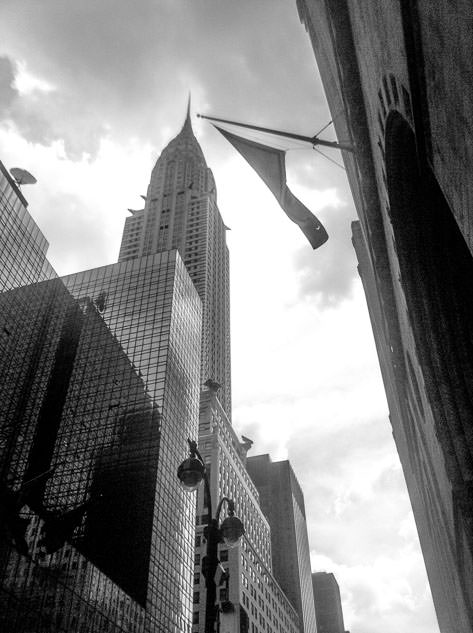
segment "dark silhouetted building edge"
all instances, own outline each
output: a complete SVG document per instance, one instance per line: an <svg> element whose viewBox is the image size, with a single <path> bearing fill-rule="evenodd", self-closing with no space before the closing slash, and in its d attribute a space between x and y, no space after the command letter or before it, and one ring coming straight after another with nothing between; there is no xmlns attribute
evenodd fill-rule
<svg viewBox="0 0 473 633"><path fill-rule="evenodd" d="M472 169L473 131L469 123L473 110L471 59L473 54L471 5L465 2L413 0L374 3L315 0L297 0L298 11L311 39L339 140L352 143L355 152L343 156L359 219L353 226L353 238L367 300L390 411L391 425L406 479L440 627L441 633L467 633L473 629L472 482L473 465L471 376L473 368L472 333L473 316L472 209L473 194Z"/></svg>

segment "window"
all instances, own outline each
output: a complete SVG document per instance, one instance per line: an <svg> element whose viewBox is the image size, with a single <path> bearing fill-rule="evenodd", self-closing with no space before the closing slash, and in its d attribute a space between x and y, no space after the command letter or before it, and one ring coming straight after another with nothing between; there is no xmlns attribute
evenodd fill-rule
<svg viewBox="0 0 473 633"><path fill-rule="evenodd" d="M228 595L228 591L226 588L222 588L219 592L219 599L221 602L224 601L228 601L229 596Z"/></svg>

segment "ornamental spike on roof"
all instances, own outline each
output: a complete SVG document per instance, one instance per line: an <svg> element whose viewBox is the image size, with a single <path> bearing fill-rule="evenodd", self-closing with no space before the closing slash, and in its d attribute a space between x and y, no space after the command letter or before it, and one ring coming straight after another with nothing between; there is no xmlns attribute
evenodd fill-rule
<svg viewBox="0 0 473 633"><path fill-rule="evenodd" d="M178 135L172 139L164 149L162 155L166 155L168 157L170 153L179 152L187 152L197 154L198 158L206 165L206 161L201 148L193 132L191 116L191 96L189 92L186 113L186 117L182 128Z"/></svg>

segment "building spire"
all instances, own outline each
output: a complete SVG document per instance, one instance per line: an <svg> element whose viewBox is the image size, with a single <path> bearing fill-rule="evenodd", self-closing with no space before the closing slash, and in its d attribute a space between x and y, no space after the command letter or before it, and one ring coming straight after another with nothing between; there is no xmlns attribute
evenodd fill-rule
<svg viewBox="0 0 473 633"><path fill-rule="evenodd" d="M194 131L192 130L191 113L191 93L189 92L187 104L186 116L184 124L182 130L189 130Z"/></svg>
<svg viewBox="0 0 473 633"><path fill-rule="evenodd" d="M191 92L189 91L188 99L187 110L187 114L186 119L190 119L191 100Z"/></svg>

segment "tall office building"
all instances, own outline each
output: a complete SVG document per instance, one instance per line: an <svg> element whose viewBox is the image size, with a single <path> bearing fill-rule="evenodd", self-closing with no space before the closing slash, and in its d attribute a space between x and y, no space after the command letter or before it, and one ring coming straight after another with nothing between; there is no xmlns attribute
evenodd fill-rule
<svg viewBox="0 0 473 633"><path fill-rule="evenodd" d="M235 605L228 613L241 633L302 633L298 614L272 573L270 528L259 504L258 493L245 468L246 451L231 426L229 299L229 267L224 225L217 206L214 180L191 128L189 110L182 130L163 151L152 172L144 208L127 219L118 263L7 292L0 296L0 371L4 422L0 431L0 453L3 475L0 503L9 506L12 493L25 504L15 510L28 524L25 542L10 532L18 523L1 523L0 569L4 627L12 633L41 630L128 633L189 633L193 616L196 628L202 630L205 593L199 566L203 543L204 503L200 494L197 506L196 566L193 570L195 501L180 488L175 469L185 456L188 437L197 437L210 468L213 500L227 494L234 499L247 531L241 547L219 555L230 571L230 583L220 588L219 599ZM47 245L32 223L30 231L39 246L38 257L27 258L30 250L26 242L20 258L26 273L12 285L37 281L51 272L43 258ZM69 521L76 521L59 540L61 546L50 552L44 543L49 523ZM211 389L200 393L201 385L210 379ZM217 386L222 394L222 405L216 395Z"/></svg>
<svg viewBox="0 0 473 633"><path fill-rule="evenodd" d="M184 632L190 630L195 505L179 486L174 470L185 455L188 437L197 437L200 385L209 378L222 385L226 408L230 415L229 274L225 227L217 207L214 180L192 131L189 110L182 132L166 147L153 172L144 209L127 220L118 263L68 276L45 285L27 287L3 296L2 345L7 351L0 363L5 378L3 403L12 418L2 424L4 491L3 503L39 477L40 482L21 512L29 524L26 547L34 554L32 561L10 546L9 524L2 525L2 601L10 605L4 617L12 631L24 631L36 619L39 625L97 630ZM26 212L26 201L4 169L4 209L12 228L6 233L10 268L3 288L39 281L53 273L45 261L47 243ZM84 516L67 539L67 545L38 562L45 522L50 516L78 512L85 503ZM106 354L106 341L112 339L151 402L152 419L144 423L131 405L129 383L120 374L121 363ZM22 339L11 308L11 300L30 325ZM90 319L102 326L104 338L88 335ZM160 432L147 440L140 431L140 425ZM138 249L124 246L138 236ZM81 568L81 578L74 578L74 570ZM59 568L67 572L55 580ZM44 581L49 589L45 600ZM93 591L97 600L88 600Z"/></svg>
<svg viewBox="0 0 473 633"><path fill-rule="evenodd" d="M126 222L118 261L129 264L140 257L174 248L180 253L203 303L201 385L212 379L212 388L201 393L199 444L211 475L211 494L215 505L223 495L233 498L245 524L247 534L241 549L221 552L220 556L230 568L229 589L222 588L218 598L230 601L235 608L228 617L234 618L243 631L287 631L295 633L300 630L297 614L272 575L269 526L260 509L256 491L244 467L244 451L231 427L229 292L229 268L226 229L217 206L214 180L193 132L188 109L184 127L162 152L153 170L143 209L132 213ZM203 529L207 515L201 490L197 502L196 563L194 581L194 631L203 631L206 593L199 563L205 552ZM218 386L219 398L215 395L215 382Z"/></svg>
<svg viewBox="0 0 473 633"><path fill-rule="evenodd" d="M231 418L230 333L229 271L229 257L226 242L226 228L217 206L215 182L211 171L207 166L202 150L193 133L188 106L186 119L181 131L165 148L153 168L143 210L134 211L126 220L119 257L119 262L128 261L142 256L174 249L178 250L195 285L203 304L201 379L202 384L211 379L221 385L220 398L227 414Z"/></svg>
<svg viewBox="0 0 473 633"><path fill-rule="evenodd" d="M352 229L390 411L390 419L413 509L441 633L472 633L473 624L473 401L471 388L473 372L473 179L473 129L469 123L473 114L471 60L473 55L471 3L458 0L416 0L371 2L338 0L296 0L300 16L310 35L338 138L351 144L354 151L342 153L359 218Z"/></svg>
<svg viewBox="0 0 473 633"><path fill-rule="evenodd" d="M289 461L272 462L268 454L248 457L247 469L258 491L262 509L269 522L271 533L272 555L274 575L298 612L304 633L316 633L316 621L311 576L310 555L303 494Z"/></svg>
<svg viewBox="0 0 473 633"><path fill-rule="evenodd" d="M130 606L134 601L138 603L133 611L136 617L145 592L147 551L151 535L152 505L148 498L153 494L159 442L159 413L136 370L108 329L92 300L88 297L77 303L58 279L9 291L0 295L0 319L2 324L0 378L1 388L0 409L1 429L0 450L2 522L1 564L0 629L11 632L36 630L36 627L67 629L93 627L100 612L111 625L115 620L98 595L96 602L87 598L90 587L96 584ZM77 518L68 538L74 533L74 546L69 545L59 553L42 558L42 527L49 518L72 516ZM14 528L14 513L9 502L20 489L17 508L28 527L25 541ZM132 526L142 523L144 538L137 538ZM8 536L10 530L18 549L12 548ZM73 570L80 568L82 577L75 580ZM143 446L150 446L147 455L142 456ZM106 523L106 539L99 527ZM119 409L114 406L118 399L124 403ZM113 478L115 486L106 485Z"/></svg>
<svg viewBox="0 0 473 633"><path fill-rule="evenodd" d="M199 398L201 301L176 250L68 276L64 280L72 292L68 292L60 278L8 291L0 295L0 327L2 352L0 362L0 464L2 468L0 539L0 629L15 633L42 631L184 632L190 630L192 577L194 503L178 486L174 467L185 455L187 437L197 433ZM25 542L16 529L28 522ZM14 519L17 513L24 520L21 525Z"/></svg>
<svg viewBox="0 0 473 633"><path fill-rule="evenodd" d="M185 455L188 438L197 434L199 399L199 379L201 336L201 302L177 250L172 250L79 273L61 279L75 298L91 297L100 304L104 320L137 370L160 413L160 443L155 482L152 533L147 567L146 620L149 630L156 626L163 631L185 632L190 625L191 576L192 572L194 507L192 501L181 488L175 474L176 468ZM144 455L149 448L142 446Z"/></svg>
<svg viewBox="0 0 473 633"><path fill-rule="evenodd" d="M55 277L56 275L46 257L48 243L28 211L28 203L2 162L0 160L0 292L16 287Z"/></svg>
<svg viewBox="0 0 473 633"><path fill-rule="evenodd" d="M317 626L317 633L345 633L341 600L339 587L334 575L332 573L320 572L312 573L312 580Z"/></svg>
<svg viewBox="0 0 473 633"><path fill-rule="evenodd" d="M199 430L199 448L205 463L210 482L211 497L214 504L224 496L234 500L236 513L244 524L245 533L237 547L228 549L224 544L219 545L219 557L222 566L229 575L228 581L220 583L217 593L217 599L220 607L221 631L236 633L301 633L300 621L296 610L273 574L272 562L270 526L262 511L258 492L246 469L246 455L249 445L240 442L214 390L210 389L201 394ZM205 531L208 515L204 490L202 486L197 492L196 540L193 629L193 633L204 633L206 592L204 579L201 573L201 565L206 552ZM225 512L225 504L222 510L222 520Z"/></svg>

